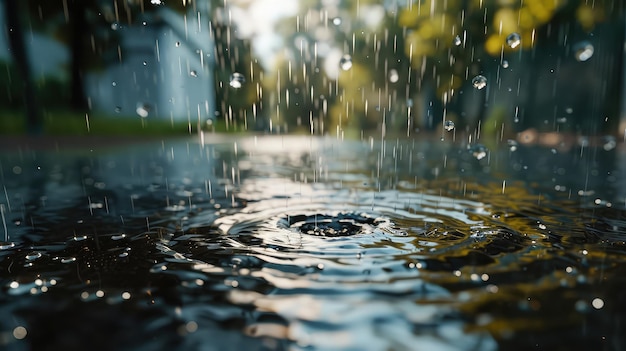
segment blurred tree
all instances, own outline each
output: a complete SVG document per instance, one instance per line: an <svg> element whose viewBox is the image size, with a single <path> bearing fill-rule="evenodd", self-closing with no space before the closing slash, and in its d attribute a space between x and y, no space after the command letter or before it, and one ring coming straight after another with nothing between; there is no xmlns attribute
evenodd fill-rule
<svg viewBox="0 0 626 351"><path fill-rule="evenodd" d="M27 52L25 47L23 29L21 21L21 13L18 0L4 0L4 10L6 22L6 32L8 33L10 49L13 57L14 64L20 76L26 113L27 131L32 134L39 134L42 129L42 111L36 96L35 86L34 86Z"/></svg>
<svg viewBox="0 0 626 351"><path fill-rule="evenodd" d="M224 7L223 2L214 0L211 12L211 23L212 33L215 45L215 82L216 100L219 104L216 112L223 117L228 130L234 129L246 130L250 129L255 130L265 129L267 127L265 119L261 117L264 106L264 96L261 82L264 73L262 67L252 54L250 39L237 38L235 34L236 28L228 19L228 9Z"/></svg>

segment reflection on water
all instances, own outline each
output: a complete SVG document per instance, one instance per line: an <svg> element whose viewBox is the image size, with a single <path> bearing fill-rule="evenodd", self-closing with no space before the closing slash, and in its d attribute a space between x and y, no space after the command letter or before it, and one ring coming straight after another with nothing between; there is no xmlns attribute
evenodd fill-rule
<svg viewBox="0 0 626 351"><path fill-rule="evenodd" d="M479 158L475 147L413 140L381 140L341 141L326 138L258 136L240 139L218 139L204 145L194 141L171 141L119 149L58 152L24 149L0 155L4 239L0 246L0 344L7 350L45 349L316 350L476 350L552 348L622 349L626 344L621 328L624 319L626 227L623 144L609 149L582 145L565 151L503 142L501 147L481 144Z"/></svg>

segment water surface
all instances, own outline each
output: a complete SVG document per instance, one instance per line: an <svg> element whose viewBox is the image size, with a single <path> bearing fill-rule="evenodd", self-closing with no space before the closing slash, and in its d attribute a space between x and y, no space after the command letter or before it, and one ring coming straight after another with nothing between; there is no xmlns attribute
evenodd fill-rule
<svg viewBox="0 0 626 351"><path fill-rule="evenodd" d="M626 230L625 145L606 148L579 143L565 150L498 141L482 145L412 139L373 138L351 141L305 136L257 136L230 138L210 134L201 140L174 140L121 146L42 150L25 147L0 153L4 239L0 246L0 343L5 350L113 349L122 350L405 350L590 349L617 350L626 347L622 326L624 322Z"/></svg>

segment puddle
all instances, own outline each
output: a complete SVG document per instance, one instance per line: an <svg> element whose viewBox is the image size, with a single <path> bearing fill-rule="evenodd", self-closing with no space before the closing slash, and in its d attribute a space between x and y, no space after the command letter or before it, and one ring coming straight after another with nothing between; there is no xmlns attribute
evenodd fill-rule
<svg viewBox="0 0 626 351"><path fill-rule="evenodd" d="M465 145L409 140L340 141L330 138L263 136L219 141L202 145L194 140L165 142L97 153L42 151L1 153L5 237L0 248L0 345L9 350L44 349L71 349L86 345L95 350L153 348L204 350L206 345L216 345L216 349L365 350L395 349L483 350L557 347L619 348L625 341L619 326L625 316L618 307L623 303L626 224L623 176L623 144L609 150L589 148L559 152L526 145L481 145L481 158Z"/></svg>

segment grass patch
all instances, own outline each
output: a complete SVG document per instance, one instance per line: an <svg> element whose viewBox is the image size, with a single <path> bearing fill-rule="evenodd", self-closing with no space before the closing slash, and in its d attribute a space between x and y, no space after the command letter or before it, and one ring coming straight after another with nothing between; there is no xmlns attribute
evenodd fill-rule
<svg viewBox="0 0 626 351"><path fill-rule="evenodd" d="M101 114L83 114L65 111L46 111L44 114L42 135L56 135L103 136L112 135L145 136L177 136L195 134L198 130L197 121L178 120L143 118L136 116L109 116ZM22 135L27 134L25 115L20 111L0 111L0 135ZM226 128L224 121L215 121L211 127L205 125L201 126L205 131L226 132L233 132Z"/></svg>

